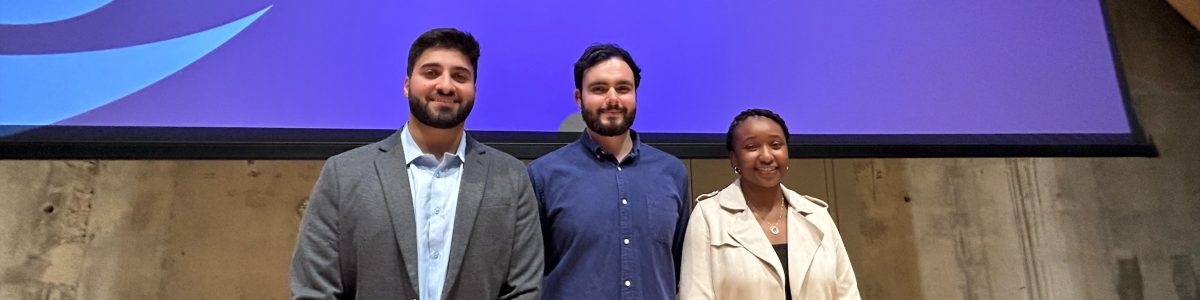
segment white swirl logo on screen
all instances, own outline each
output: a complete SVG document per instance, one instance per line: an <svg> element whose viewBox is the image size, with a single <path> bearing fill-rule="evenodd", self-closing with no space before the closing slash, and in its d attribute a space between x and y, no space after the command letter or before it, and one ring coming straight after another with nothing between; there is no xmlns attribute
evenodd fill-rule
<svg viewBox="0 0 1200 300"><path fill-rule="evenodd" d="M124 47L90 51L40 54L0 54L0 125L48 125L81 114L139 91L181 70L219 47L241 32L269 10L271 5L245 17L202 31L169 39ZM84 15L108 4L113 0L0 0L0 25L26 25L56 22Z"/></svg>

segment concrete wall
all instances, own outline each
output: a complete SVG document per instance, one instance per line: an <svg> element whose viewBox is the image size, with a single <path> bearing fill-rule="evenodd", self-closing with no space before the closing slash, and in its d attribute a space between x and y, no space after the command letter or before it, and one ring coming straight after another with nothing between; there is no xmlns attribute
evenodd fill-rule
<svg viewBox="0 0 1200 300"><path fill-rule="evenodd" d="M981 159L793 160L787 185L830 202L847 244L865 297L878 299L1198 299L1196 272L1200 269L1200 132L1200 109L1200 34L1164 1L1109 1L1109 9L1135 109L1163 156L1156 158L1009 158ZM286 299L286 273L302 206L323 162L317 161L0 161L0 299ZM688 160L695 194L720 188L734 178L726 160Z"/></svg>
<svg viewBox="0 0 1200 300"><path fill-rule="evenodd" d="M301 209L323 162L316 161L0 161L0 288L0 299L286 299L286 276Z"/></svg>

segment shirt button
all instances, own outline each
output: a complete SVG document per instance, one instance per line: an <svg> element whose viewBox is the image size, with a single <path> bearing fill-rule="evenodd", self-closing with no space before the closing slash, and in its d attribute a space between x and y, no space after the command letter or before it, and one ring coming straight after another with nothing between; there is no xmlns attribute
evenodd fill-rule
<svg viewBox="0 0 1200 300"><path fill-rule="evenodd" d="M627 199L623 198L621 200L622 205L627 205L628 203Z"/></svg>
<svg viewBox="0 0 1200 300"><path fill-rule="evenodd" d="M626 287L630 287L631 285L631 281L627 280L623 282Z"/></svg>
<svg viewBox="0 0 1200 300"><path fill-rule="evenodd" d="M440 253L438 251L434 251L433 253L432 251L432 258L436 259L438 258Z"/></svg>
<svg viewBox="0 0 1200 300"><path fill-rule="evenodd" d="M434 208L432 213L436 215L440 213L440 208Z"/></svg>
<svg viewBox="0 0 1200 300"><path fill-rule="evenodd" d="M626 245L630 244L630 240L626 238L626 239L623 240L623 243Z"/></svg>

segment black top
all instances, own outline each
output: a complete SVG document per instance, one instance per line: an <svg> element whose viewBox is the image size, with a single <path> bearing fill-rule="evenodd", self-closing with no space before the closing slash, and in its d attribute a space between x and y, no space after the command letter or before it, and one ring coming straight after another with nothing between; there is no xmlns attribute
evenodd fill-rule
<svg viewBox="0 0 1200 300"><path fill-rule="evenodd" d="M787 253L787 244L777 244L772 246L779 259L784 271L785 293L785 299L790 300L792 299L790 291L790 282L788 279L789 277Z"/></svg>

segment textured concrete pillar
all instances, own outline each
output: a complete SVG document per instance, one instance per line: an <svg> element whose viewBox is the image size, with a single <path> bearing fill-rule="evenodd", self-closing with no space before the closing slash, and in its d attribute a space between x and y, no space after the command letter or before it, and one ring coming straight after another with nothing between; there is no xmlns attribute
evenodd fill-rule
<svg viewBox="0 0 1200 300"><path fill-rule="evenodd" d="M0 299L76 299L79 291L77 284L87 242L91 237L87 232L95 186L94 175L101 171L96 162L39 162L24 161L7 163L0 174L0 221L0 282Z"/></svg>
<svg viewBox="0 0 1200 300"><path fill-rule="evenodd" d="M0 295L0 299L282 299L287 297L287 271L299 219L299 213L323 162L313 161L0 161Z"/></svg>
<svg viewBox="0 0 1200 300"><path fill-rule="evenodd" d="M839 204L836 208L838 226L857 276L860 291L865 299L917 299L921 297L920 284L923 278L917 272L919 263L918 256L919 246L914 234L912 199L908 194L906 165L903 160L841 160L831 160L830 182L833 191L831 197Z"/></svg>

